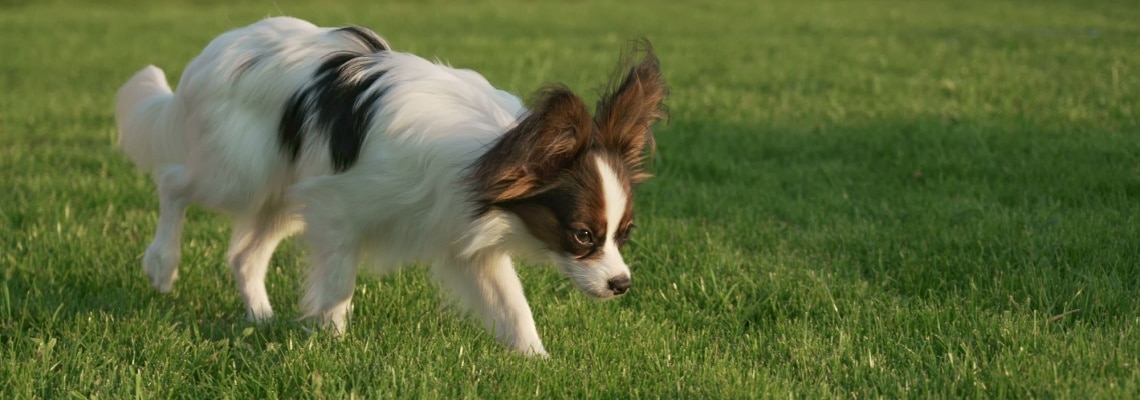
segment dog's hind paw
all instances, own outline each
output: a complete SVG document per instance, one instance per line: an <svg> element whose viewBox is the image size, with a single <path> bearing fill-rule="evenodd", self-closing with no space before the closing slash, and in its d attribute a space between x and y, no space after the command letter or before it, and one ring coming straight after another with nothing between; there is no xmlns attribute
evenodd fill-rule
<svg viewBox="0 0 1140 400"><path fill-rule="evenodd" d="M169 293L172 289L174 281L178 279L178 265L181 253L177 250L171 251L165 251L159 246L153 243L147 249L143 259L143 269L149 279L150 285L161 293Z"/></svg>

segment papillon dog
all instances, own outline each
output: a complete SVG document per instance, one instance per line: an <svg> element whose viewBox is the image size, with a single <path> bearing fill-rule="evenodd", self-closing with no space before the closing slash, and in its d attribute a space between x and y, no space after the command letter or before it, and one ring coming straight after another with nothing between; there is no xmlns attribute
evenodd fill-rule
<svg viewBox="0 0 1140 400"><path fill-rule="evenodd" d="M272 252L282 239L301 231L311 259L302 304L303 318L316 318L321 326L338 334L345 330L359 265L378 273L416 262L430 265L431 274L506 347L530 355L546 355L512 258L551 259L582 293L605 300L630 291L631 273L620 252L633 230L633 190L648 177L645 161L655 146L651 126L667 116L662 103L668 90L648 40L622 64L591 115L585 102L563 85L549 85L539 90L529 108L513 95L492 86L479 74L393 50L384 38L363 27L321 28L300 19L277 17L224 33L213 41L186 68L174 92L161 69L150 65L135 74L117 93L116 115L120 146L137 167L154 175L161 208L154 239L144 252L143 269L158 292L169 292L178 275L181 232L187 207L193 203L230 215L236 220L226 256L251 321L264 320L273 316L264 281Z"/></svg>

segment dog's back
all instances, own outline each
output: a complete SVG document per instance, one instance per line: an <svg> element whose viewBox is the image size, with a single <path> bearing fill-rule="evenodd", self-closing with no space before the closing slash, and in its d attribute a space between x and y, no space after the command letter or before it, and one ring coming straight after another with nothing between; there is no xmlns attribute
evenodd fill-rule
<svg viewBox="0 0 1140 400"><path fill-rule="evenodd" d="M475 158L477 149L489 143L525 111L515 96L495 89L479 74L432 63L413 55L389 51L387 41L363 27L321 28L296 18L276 17L228 32L213 40L185 69L176 92L171 93L160 68L148 66L120 90L118 104L122 146L139 168L150 171L167 164L185 165L190 174L208 178L216 190L202 194L208 207L231 212L245 212L269 195L282 195L288 186L305 178L339 173L358 163L397 163L388 172L403 170L399 158L414 157L420 164L433 158L454 163Z"/></svg>
<svg viewBox="0 0 1140 400"><path fill-rule="evenodd" d="M267 196L280 193L291 179L290 166L278 150L278 126L283 104L306 83L317 68L322 57L335 52L368 52L372 50L353 33L318 27L299 19L280 17L268 19L225 33L214 40L185 69L176 92L170 93L161 70L153 66L147 67L120 89L117 108L122 146L140 169L159 172L167 165L181 165L199 181L208 181L211 188L201 188L199 194L207 207L234 212L243 212L255 207Z"/></svg>

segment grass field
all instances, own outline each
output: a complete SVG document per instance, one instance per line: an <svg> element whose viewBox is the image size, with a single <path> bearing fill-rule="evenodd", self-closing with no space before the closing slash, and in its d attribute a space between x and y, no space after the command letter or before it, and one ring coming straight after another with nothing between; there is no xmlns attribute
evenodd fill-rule
<svg viewBox="0 0 1140 400"><path fill-rule="evenodd" d="M350 4L280 1L85 2L5 0L0 9L0 398L345 398L349 397L648 398L1140 398L1140 99L1140 8L1128 1L918 1L560 2L354 2ZM525 359L504 350L476 324L445 312L423 269L360 280L348 337L306 334L295 321L304 251L296 240L285 243L274 258L268 289L281 318L265 327L245 322L241 301L223 259L230 223L203 210L191 210L184 240L181 277L170 296L150 289L139 265L158 218L154 187L115 147L113 93L135 70L153 62L173 78L217 34L268 15L296 15L323 25L361 24L383 33L396 48L482 72L493 84L524 96L544 82L563 81L592 101L630 38L644 35L654 42L671 88L672 122L658 126L657 175L638 196L639 230L625 253L634 270L634 291L616 302L590 302L551 268L526 265L521 272L550 360Z"/></svg>

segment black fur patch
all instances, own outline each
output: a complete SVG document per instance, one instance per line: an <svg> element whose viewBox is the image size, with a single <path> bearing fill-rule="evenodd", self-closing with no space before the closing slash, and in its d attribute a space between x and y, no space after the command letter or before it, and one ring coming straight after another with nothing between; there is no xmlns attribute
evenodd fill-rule
<svg viewBox="0 0 1140 400"><path fill-rule="evenodd" d="M387 43L378 35L369 29L357 26L348 26L336 30L336 32L344 33L357 39L365 45L368 53L373 53L390 49Z"/></svg>
<svg viewBox="0 0 1140 400"><path fill-rule="evenodd" d="M359 72L378 59L355 53L343 53L331 54L313 75L313 84L296 92L286 106L279 128L279 138L281 149L293 163L297 161L306 135L316 134L325 136L335 173L344 172L356 162L372 118L376 102L385 94L383 88L365 97L364 93L383 76L384 71L363 74Z"/></svg>

